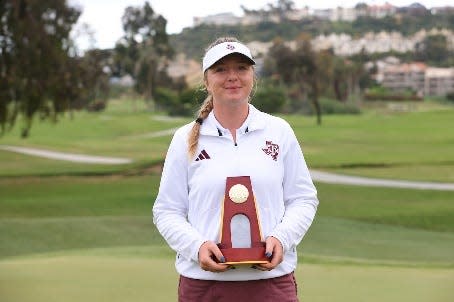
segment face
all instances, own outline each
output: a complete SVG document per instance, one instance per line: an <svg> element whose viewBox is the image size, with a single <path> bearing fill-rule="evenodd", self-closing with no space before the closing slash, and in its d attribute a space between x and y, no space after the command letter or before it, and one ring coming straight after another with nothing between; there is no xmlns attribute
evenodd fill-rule
<svg viewBox="0 0 454 302"><path fill-rule="evenodd" d="M248 98L252 90L254 79L254 71L252 65L243 55L237 54L231 54L218 61L206 71L205 84L208 92L212 94L214 105L234 106L248 103Z"/></svg>

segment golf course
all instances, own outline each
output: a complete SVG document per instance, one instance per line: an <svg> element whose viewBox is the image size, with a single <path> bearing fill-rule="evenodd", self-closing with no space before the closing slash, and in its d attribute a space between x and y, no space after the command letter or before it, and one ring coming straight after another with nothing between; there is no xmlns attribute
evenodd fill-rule
<svg viewBox="0 0 454 302"><path fill-rule="evenodd" d="M162 164L174 129L188 122L191 118L171 117L150 110L139 100L119 99L110 101L104 112L74 112L60 116L58 122L34 120L29 139L20 139L21 121L10 131L0 136L0 145L40 149L64 153L130 159L128 164L109 164L76 162L39 157L0 149L0 302L70 302L177 301L178 276L174 267L175 254L165 243L152 223L152 207L158 191ZM316 181L320 205L313 225L299 246L299 263L296 273L300 301L325 302L454 302L454 191L332 184ZM322 125L316 125L314 116L282 115L292 126L301 145L310 169L352 176L421 182L454 183L454 109L452 105L426 101L397 104L377 102L363 107L360 115L324 115Z"/></svg>

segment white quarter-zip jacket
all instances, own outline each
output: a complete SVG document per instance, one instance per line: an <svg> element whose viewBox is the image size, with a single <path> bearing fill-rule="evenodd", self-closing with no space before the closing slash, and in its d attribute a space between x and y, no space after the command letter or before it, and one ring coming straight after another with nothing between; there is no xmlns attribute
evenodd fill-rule
<svg viewBox="0 0 454 302"><path fill-rule="evenodd" d="M158 196L153 207L153 220L159 231L172 249L177 252L176 261L177 272L186 277L204 280L238 281L264 279L277 277L290 273L296 268L297 260L296 247L308 230L314 218L318 205L317 192L311 178L299 144L289 124L284 120L259 111L253 106L249 104L249 113L246 120L236 133L236 145L229 131L222 127L212 111L201 126L197 152L193 158L188 158L188 134L192 128L193 122L182 127L176 131L170 144L164 165ZM260 271L247 265L237 265L237 269L219 273L208 272L201 269L198 262L198 252L201 245L208 240L218 243L220 238L221 212L225 192L226 178L236 176L250 176L253 192L255 198L263 242L268 235L277 238L282 244L284 251L283 262L271 271Z"/></svg>

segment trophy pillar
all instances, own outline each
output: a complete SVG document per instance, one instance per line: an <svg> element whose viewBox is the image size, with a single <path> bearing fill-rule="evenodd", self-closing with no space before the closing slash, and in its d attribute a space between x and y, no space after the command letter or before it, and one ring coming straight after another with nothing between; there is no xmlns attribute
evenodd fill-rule
<svg viewBox="0 0 454 302"><path fill-rule="evenodd" d="M237 177L227 177L225 195L223 203L221 234L221 239L218 245L228 264L255 263L265 263L269 262L265 255L265 244L262 240L262 236L258 218L258 214L255 201L255 198L253 194L251 181L249 176L241 176ZM240 248L232 246L232 237L231 224L232 218L236 215L243 215L248 218L250 226L250 247L242 247Z"/></svg>

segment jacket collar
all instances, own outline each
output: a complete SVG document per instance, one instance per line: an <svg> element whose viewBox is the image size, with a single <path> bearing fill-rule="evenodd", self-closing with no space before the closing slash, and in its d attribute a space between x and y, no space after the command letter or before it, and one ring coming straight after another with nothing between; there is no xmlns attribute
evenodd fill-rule
<svg viewBox="0 0 454 302"><path fill-rule="evenodd" d="M242 133L254 131L264 129L266 124L264 116L265 114L254 107L253 105L249 104L249 112L248 116L242 125L240 126L239 131ZM228 131L228 129L225 129L217 120L212 110L204 121L200 129L200 135L218 136L225 135Z"/></svg>

